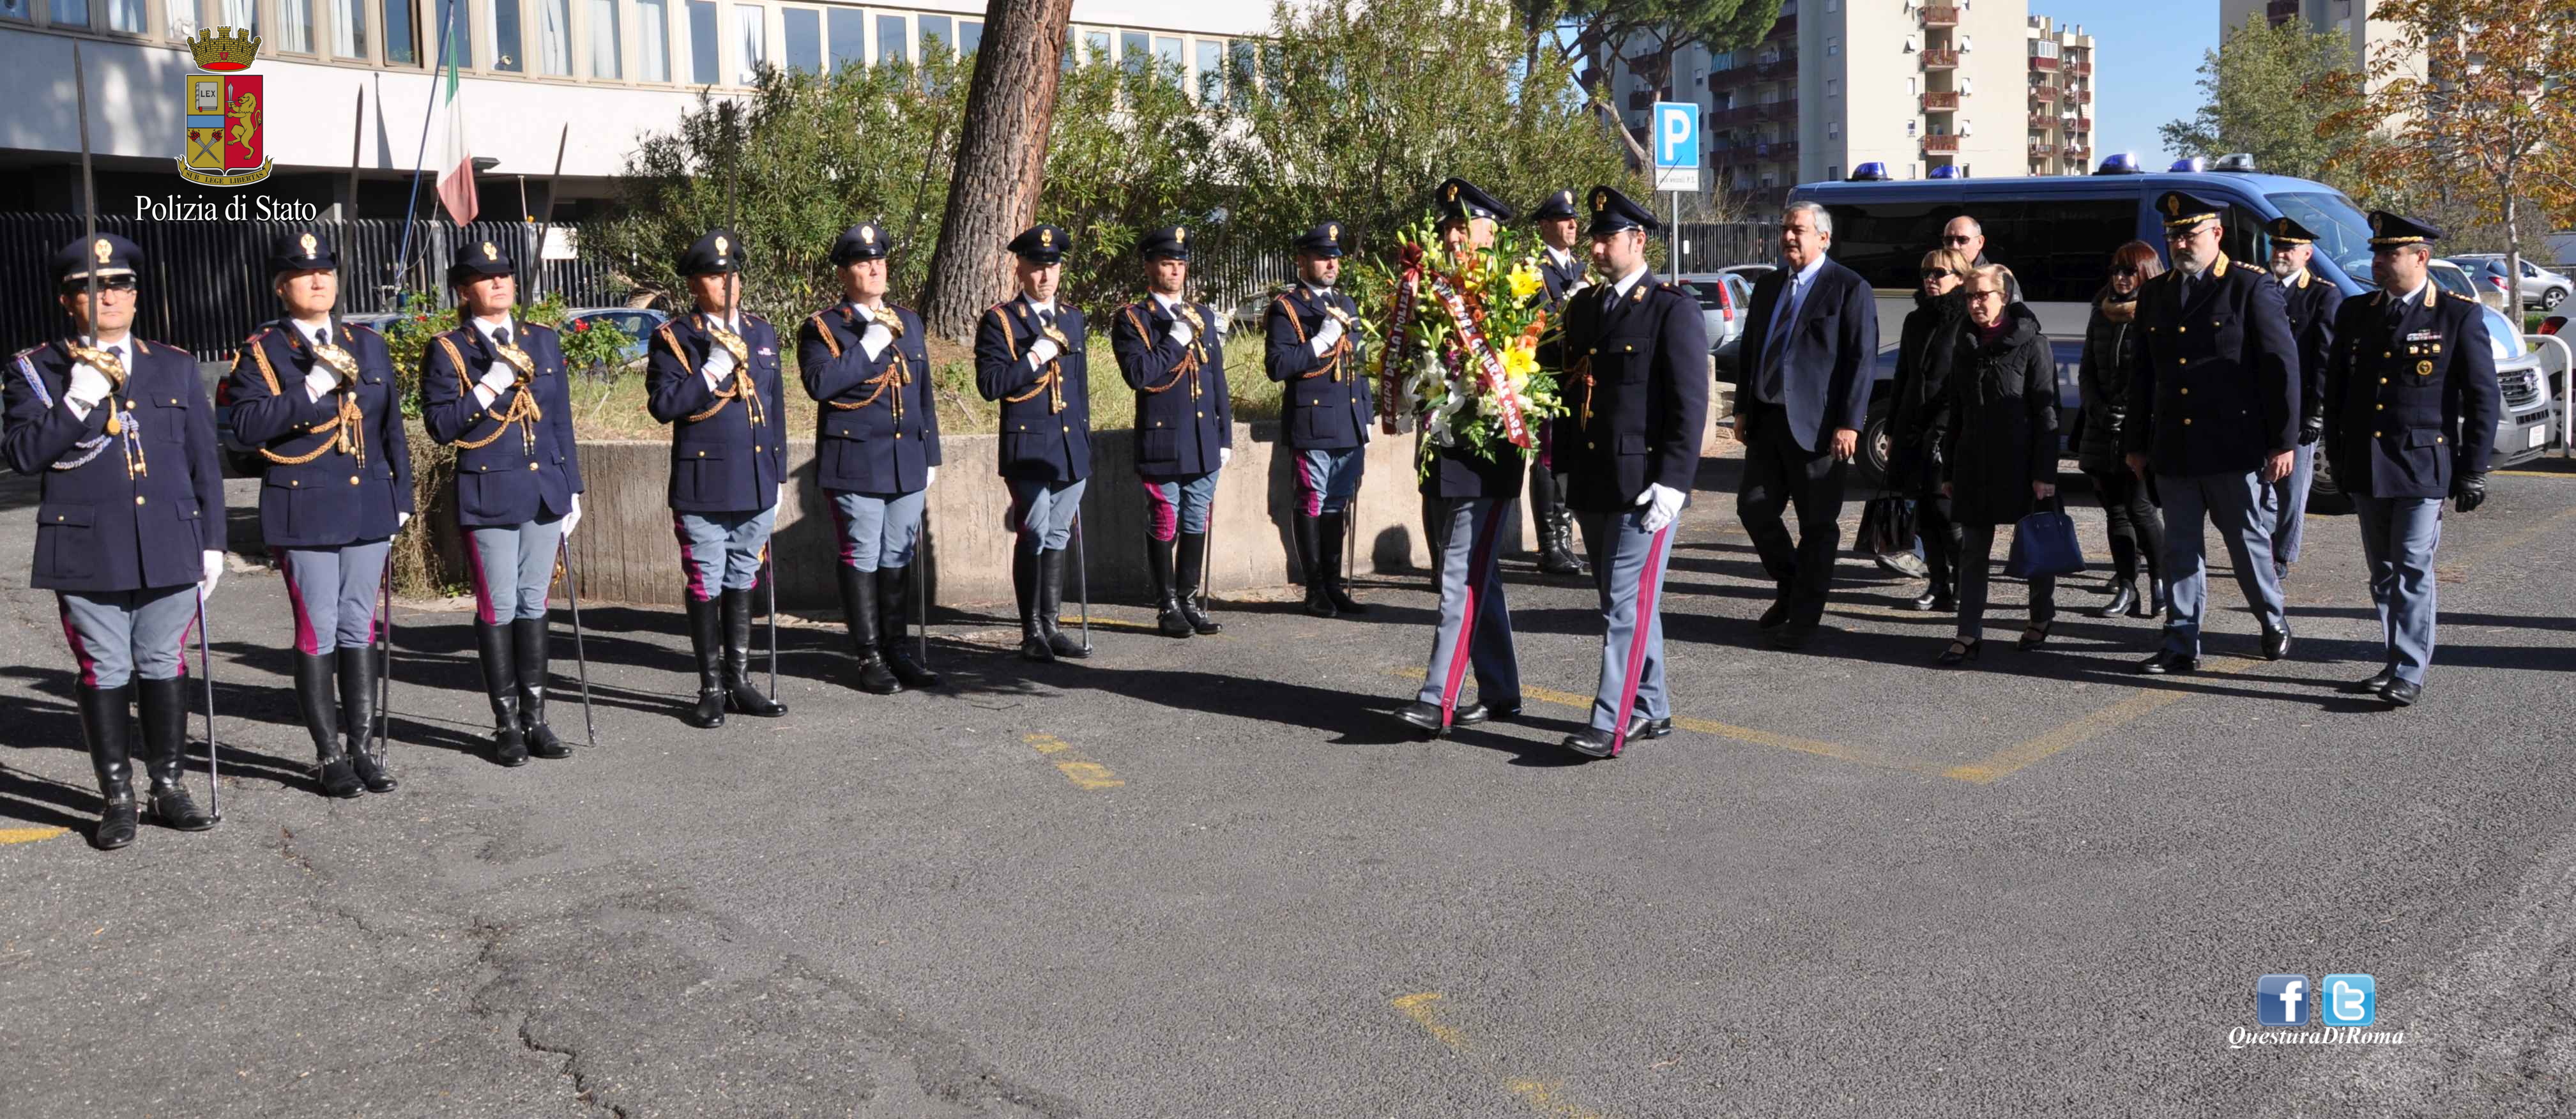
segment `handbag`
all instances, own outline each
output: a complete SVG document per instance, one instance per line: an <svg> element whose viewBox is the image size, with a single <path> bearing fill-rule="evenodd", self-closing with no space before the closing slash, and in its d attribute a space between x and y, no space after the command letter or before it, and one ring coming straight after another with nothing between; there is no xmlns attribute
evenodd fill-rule
<svg viewBox="0 0 2576 1119"><path fill-rule="evenodd" d="M2062 499L2051 499L2057 507L2033 512L2018 520L2004 571L2007 576L2020 579L2073 574L2084 570L2086 563L2071 519L2063 510Z"/></svg>
<svg viewBox="0 0 2576 1119"><path fill-rule="evenodd" d="M1873 555L1890 555L1912 552L1916 536L1916 511L1912 501L1883 491L1865 504L1855 543L1860 550Z"/></svg>

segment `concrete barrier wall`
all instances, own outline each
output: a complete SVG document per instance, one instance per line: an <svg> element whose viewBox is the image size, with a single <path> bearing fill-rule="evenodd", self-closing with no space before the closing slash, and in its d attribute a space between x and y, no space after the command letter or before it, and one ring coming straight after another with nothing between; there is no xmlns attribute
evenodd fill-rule
<svg viewBox="0 0 2576 1119"><path fill-rule="evenodd" d="M676 605L683 585L667 492L668 444L638 441L583 443L584 519L572 543L585 600ZM995 472L996 435L950 436L942 438L945 463L928 496L925 558L935 602L946 604L1005 602L1011 600L1007 490ZM1224 591L1278 586L1298 581L1290 518L1295 504L1293 464L1273 424L1237 425L1232 461L1222 475L1214 507L1212 589ZM1134 600L1149 591L1142 546L1146 500L1133 469L1132 440L1126 431L1098 433L1082 519L1094 598ZM1359 573L1425 571L1429 558L1421 527L1421 505L1411 460L1415 438L1379 436L1370 444L1365 475L1353 514ZM813 442L791 443L789 489L778 520L774 549L782 605L821 609L838 604L832 564L838 552L829 505L815 478ZM1536 545L1528 516L1506 530L1524 554Z"/></svg>

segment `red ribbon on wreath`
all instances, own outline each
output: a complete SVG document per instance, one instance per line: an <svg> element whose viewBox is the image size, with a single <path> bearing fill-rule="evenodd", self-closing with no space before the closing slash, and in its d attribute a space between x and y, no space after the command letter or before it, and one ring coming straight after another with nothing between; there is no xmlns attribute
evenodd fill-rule
<svg viewBox="0 0 2576 1119"><path fill-rule="evenodd" d="M1435 275L1431 282L1433 290L1454 321L1459 337L1460 348L1473 361L1482 395L1494 402L1506 436L1511 443L1520 448L1534 447L1535 441L1521 409L1521 400L1511 391L1502 361L1483 335L1463 297L1442 277Z"/></svg>

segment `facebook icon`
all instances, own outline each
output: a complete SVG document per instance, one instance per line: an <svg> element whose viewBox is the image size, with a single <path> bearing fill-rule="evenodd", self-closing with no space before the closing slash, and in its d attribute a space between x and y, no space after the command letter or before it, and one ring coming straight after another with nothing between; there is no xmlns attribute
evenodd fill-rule
<svg viewBox="0 0 2576 1119"><path fill-rule="evenodd" d="M2290 1026L2305 1025L2307 1018L2306 1006L2309 990L2305 975L2262 975L2257 982L2256 999L2259 1023L2269 1026Z"/></svg>
<svg viewBox="0 0 2576 1119"><path fill-rule="evenodd" d="M2366 1027L2375 1023L2375 979L2368 974L2328 974L2321 979L2319 1017L2322 1024L2331 1027Z"/></svg>

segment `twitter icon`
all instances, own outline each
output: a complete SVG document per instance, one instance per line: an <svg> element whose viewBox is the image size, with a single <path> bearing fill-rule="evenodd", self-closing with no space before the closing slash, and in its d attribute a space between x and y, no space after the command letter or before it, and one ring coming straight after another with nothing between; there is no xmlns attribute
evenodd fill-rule
<svg viewBox="0 0 2576 1119"><path fill-rule="evenodd" d="M2321 980L2319 1017L2320 1024L2330 1027L2366 1027L2374 1024L2376 1015L2375 980L2370 974L2328 974Z"/></svg>

